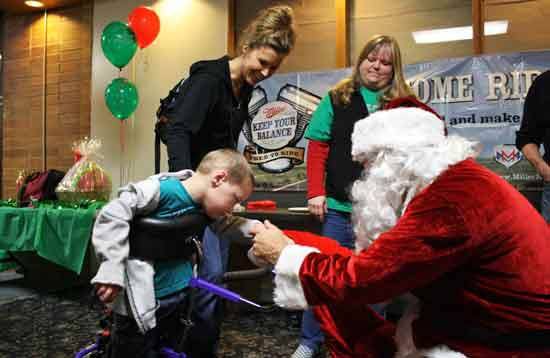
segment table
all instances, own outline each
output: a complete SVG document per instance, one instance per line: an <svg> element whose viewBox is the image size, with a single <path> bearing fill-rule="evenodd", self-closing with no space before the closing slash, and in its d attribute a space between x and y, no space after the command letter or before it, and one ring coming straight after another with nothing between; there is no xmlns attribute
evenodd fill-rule
<svg viewBox="0 0 550 358"><path fill-rule="evenodd" d="M0 250L0 272L5 271L11 269L17 268L17 263L16 263L8 252L4 250Z"/></svg>
<svg viewBox="0 0 550 358"><path fill-rule="evenodd" d="M268 220L281 229L298 230L312 232L317 234L321 234L321 223L312 215L306 211L291 211L286 208L278 208L273 210L248 210L241 212L233 213L236 215L252 219L256 219L261 221Z"/></svg>
<svg viewBox="0 0 550 358"><path fill-rule="evenodd" d="M84 273L88 276L89 270L87 263L94 257L90 253L89 243L94 219L97 211L105 203L101 202L92 202L85 204L71 205L64 203L49 202L47 203L38 203L36 207L30 208L20 208L9 206L0 206L0 249L14 258L17 263L23 267L25 279L40 286L55 286L63 281L78 278Z"/></svg>
<svg viewBox="0 0 550 358"><path fill-rule="evenodd" d="M96 203L87 207L77 208L59 206L54 203L39 204L37 208L18 208L0 205L0 250L5 250L23 267L26 280L30 286L47 288L64 287L77 281L83 283L89 281L96 269L96 261L90 246L90 236L96 212L105 203ZM306 212L291 212L284 208L274 210L250 210L234 214L244 217L262 220L269 220L282 229L304 230L319 233L321 226L317 220ZM248 241L238 243L232 248L230 260L231 270L238 270L255 268L246 256ZM267 277L259 286L246 282L237 282L234 284L246 291L252 290L256 296L271 297L271 278Z"/></svg>

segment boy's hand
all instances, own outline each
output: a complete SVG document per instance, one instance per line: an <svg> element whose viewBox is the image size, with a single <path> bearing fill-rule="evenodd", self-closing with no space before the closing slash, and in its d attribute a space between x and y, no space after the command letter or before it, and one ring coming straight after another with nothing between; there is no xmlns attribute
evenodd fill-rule
<svg viewBox="0 0 550 358"><path fill-rule="evenodd" d="M118 295L121 289L121 287L117 285L111 284L103 284L99 283L95 285L96 290L96 294L102 303L109 303L113 302Z"/></svg>
<svg viewBox="0 0 550 358"><path fill-rule="evenodd" d="M253 225L251 227L249 233L253 236L254 236L263 231L266 230L265 224L259 221L255 221Z"/></svg>
<svg viewBox="0 0 550 358"><path fill-rule="evenodd" d="M259 267L263 267L270 266L270 263L260 258L255 256L253 252L253 248L250 248L247 253L247 256L252 263ZM256 235L266 230L265 224L259 221L255 221L251 228L250 229L250 234L255 236Z"/></svg>

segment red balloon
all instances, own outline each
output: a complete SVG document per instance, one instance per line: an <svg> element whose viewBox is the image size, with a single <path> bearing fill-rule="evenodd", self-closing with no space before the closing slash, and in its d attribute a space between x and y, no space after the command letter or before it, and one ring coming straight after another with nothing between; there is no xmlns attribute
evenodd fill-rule
<svg viewBox="0 0 550 358"><path fill-rule="evenodd" d="M150 45L157 36L160 30L160 20L157 14L150 8L143 6L138 6L129 14L128 21L129 19L128 25L135 33L138 46L142 49Z"/></svg>

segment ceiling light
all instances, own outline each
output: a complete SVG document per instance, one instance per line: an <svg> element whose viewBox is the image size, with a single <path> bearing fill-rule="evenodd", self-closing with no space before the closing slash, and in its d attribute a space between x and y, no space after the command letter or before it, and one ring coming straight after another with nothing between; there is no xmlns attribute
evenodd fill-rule
<svg viewBox="0 0 550 358"><path fill-rule="evenodd" d="M428 30L416 31L412 33L415 42L420 44L433 43L468 40L473 38L473 31L472 26L464 26L460 27L447 28ZM507 32L508 24L508 20L502 20L498 21L489 21L484 23L484 35L488 36L508 33Z"/></svg>
<svg viewBox="0 0 550 358"><path fill-rule="evenodd" d="M37 8L44 7L44 5L43 3L39 1L38 1L29 0L25 1L25 4L30 7L35 7Z"/></svg>
<svg viewBox="0 0 550 358"><path fill-rule="evenodd" d="M508 29L508 21L506 20L502 20L498 21L493 21L485 22L484 25L484 35L487 36L497 35L502 34L506 34Z"/></svg>

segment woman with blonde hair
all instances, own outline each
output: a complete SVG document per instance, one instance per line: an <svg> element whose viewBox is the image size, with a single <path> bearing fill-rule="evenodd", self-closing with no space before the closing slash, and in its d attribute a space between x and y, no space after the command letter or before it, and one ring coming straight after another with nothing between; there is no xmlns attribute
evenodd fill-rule
<svg viewBox="0 0 550 358"><path fill-rule="evenodd" d="M210 151L222 148L236 148L237 139L248 113L247 109L253 88L259 82L273 75L294 46L296 37L293 10L287 6L275 6L261 11L244 30L239 43L239 54L235 57L224 56L218 59L198 61L190 67L188 78L179 82L170 92L169 96L164 99L158 113L159 121L166 124L166 142L168 154L168 162L170 171L185 169L195 169L202 158Z"/></svg>
<svg viewBox="0 0 550 358"><path fill-rule="evenodd" d="M254 86L261 81L268 78L276 72L282 62L294 47L296 36L293 9L287 6L275 6L260 11L243 32L239 46L239 54L235 57L224 56L218 59L201 61L195 63L191 66L188 77L171 90L169 96L161 101L162 105L158 112L159 122L164 124L164 129L168 155L169 171L178 171L184 169L195 169L203 157L211 151L224 148L236 148L239 134L248 115L248 106ZM222 315L219 299L211 294L202 291L197 293L195 308L193 316L194 325L190 332L189 340L192 344L191 356L205 358L215 356ZM226 241L221 241L207 228L203 238L203 258L199 276L213 282L220 282L226 269L229 246ZM177 272L171 276L177 277Z"/></svg>
<svg viewBox="0 0 550 358"><path fill-rule="evenodd" d="M414 96L414 93L405 80L402 65L402 59L399 46L397 42L393 37L385 35L374 35L366 44L363 48L357 60L351 77L345 79L341 81L330 91L337 103L346 105L350 103L352 93L357 91L362 86L378 92L380 103L385 104L394 99L403 97ZM381 56L380 70L375 72L375 61L364 61L370 58L372 60L377 58Z"/></svg>
<svg viewBox="0 0 550 358"><path fill-rule="evenodd" d="M352 183L360 177L362 167L351 159L351 136L355 122L382 108L389 108L402 105L425 106L417 100L412 90L406 82L403 73L401 53L397 42L393 37L385 35L376 35L371 38L362 49L354 66L351 76L337 83L322 100L313 115L305 134L308 140L307 163L308 191L307 195L309 211L323 223L322 235L336 240L343 246L352 248L355 241L351 217L352 206L349 197L349 190ZM302 329L300 344L292 358L311 358L317 353L324 338L311 310L303 312Z"/></svg>

